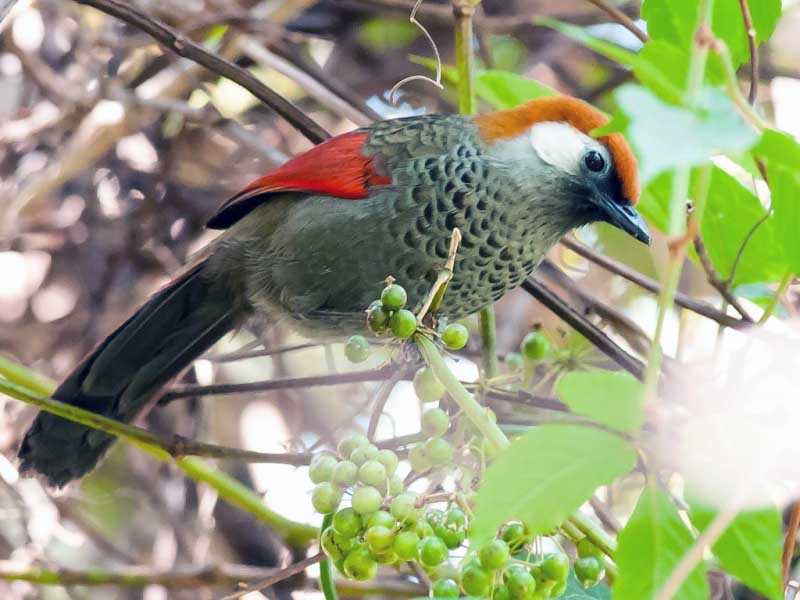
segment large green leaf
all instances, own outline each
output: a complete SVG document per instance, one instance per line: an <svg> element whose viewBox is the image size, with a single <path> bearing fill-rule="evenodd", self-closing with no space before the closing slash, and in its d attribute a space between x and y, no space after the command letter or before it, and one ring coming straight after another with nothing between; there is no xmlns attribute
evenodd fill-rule
<svg viewBox="0 0 800 600"><path fill-rule="evenodd" d="M556 387L557 396L574 412L591 418L599 423L624 431L636 431L643 421L642 408L643 393L641 383L626 372L599 370L570 372L560 378Z"/></svg>
<svg viewBox="0 0 800 600"><path fill-rule="evenodd" d="M691 46L695 32L698 15L698 0L645 0L642 6L642 17L648 22L648 32L653 40L664 40L688 50ZM712 29L715 35L724 41L730 50L735 67L749 60L749 46L741 10L739 0L715 0L712 21ZM781 14L781 0L749 0L749 6L757 41L761 42L767 40L773 33Z"/></svg>
<svg viewBox="0 0 800 600"><path fill-rule="evenodd" d="M769 177L776 233L776 239L780 240L786 262L789 268L795 273L800 273L800 229L800 173L781 165L771 165L769 169Z"/></svg>
<svg viewBox="0 0 800 600"><path fill-rule="evenodd" d="M791 135L781 132L773 130L765 130L757 146L753 149L753 153L763 159L768 165L777 164L789 167L796 170L800 170L800 145Z"/></svg>
<svg viewBox="0 0 800 600"><path fill-rule="evenodd" d="M781 561L783 539L781 525L781 515L776 508L755 511L750 511L739 514L713 545L712 549L726 571L736 577L746 585L773 600L783 599ZM713 510L697 505L692 505L690 515L693 524L702 532L708 527L715 515Z"/></svg>
<svg viewBox="0 0 800 600"><path fill-rule="evenodd" d="M692 536L669 497L659 489L648 486L642 493L633 514L618 536L618 547L614 557L620 572L613 589L613 600L650 600L656 595L693 542ZM704 565L699 563L689 575L672 600L707 600L709 596Z"/></svg>
<svg viewBox="0 0 800 600"><path fill-rule="evenodd" d="M475 87L477 95L499 109L511 108L533 99L550 96L557 95L557 91L541 83L510 72L494 70L487 70L475 76Z"/></svg>
<svg viewBox="0 0 800 600"><path fill-rule="evenodd" d="M629 84L619 88L614 94L623 116L617 116L612 126L624 125L624 130L640 161L640 175L645 185L660 173L679 167L697 166L708 162L713 155L747 150L757 142L759 136L741 119L730 98L714 88L704 88L700 106L696 111L667 104L650 91L640 86Z"/></svg>
<svg viewBox="0 0 800 600"><path fill-rule="evenodd" d="M503 451L487 470L479 489L471 536L476 542L481 542L494 535L499 526L512 519L520 520L527 524L533 535L540 535L553 530L590 498L596 489L630 470L635 465L636 455L633 449L619 437L602 430L576 425L549 424L535 427L511 443L510 447Z"/></svg>

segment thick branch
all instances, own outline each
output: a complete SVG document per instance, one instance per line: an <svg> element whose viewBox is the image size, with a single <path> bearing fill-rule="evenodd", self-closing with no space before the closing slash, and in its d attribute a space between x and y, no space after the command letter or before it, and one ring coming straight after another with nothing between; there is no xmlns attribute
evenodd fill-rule
<svg viewBox="0 0 800 600"><path fill-rule="evenodd" d="M187 37L158 20L147 15L128 3L117 0L75 0L77 3L87 5L119 19L145 32L178 55L193 61L218 74L239 84L285 119L315 145L329 138L330 134L290 102L262 83L250 73L227 60L209 52Z"/></svg>

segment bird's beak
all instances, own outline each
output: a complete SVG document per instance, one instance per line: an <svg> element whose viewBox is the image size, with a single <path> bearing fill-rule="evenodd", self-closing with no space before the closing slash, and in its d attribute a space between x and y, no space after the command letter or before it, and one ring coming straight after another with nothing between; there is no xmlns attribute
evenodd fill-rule
<svg viewBox="0 0 800 600"><path fill-rule="evenodd" d="M648 227L641 215L636 211L632 205L626 202L618 202L604 193L599 200L598 204L607 222L627 233L636 239L648 245L650 244L651 238Z"/></svg>

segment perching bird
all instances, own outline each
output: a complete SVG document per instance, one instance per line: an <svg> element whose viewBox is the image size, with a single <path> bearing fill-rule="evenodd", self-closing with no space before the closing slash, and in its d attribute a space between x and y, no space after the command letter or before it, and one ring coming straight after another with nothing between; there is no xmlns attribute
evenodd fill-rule
<svg viewBox="0 0 800 600"><path fill-rule="evenodd" d="M607 221L647 244L650 238L645 223L633 207L639 195L636 158L620 133L596 139L588 134L607 122L603 115L584 102L565 96L535 100L513 109L476 116L428 115L386 121L330 139L253 182L225 203L207 226L226 230L179 275L96 347L59 386L53 398L129 423L150 406L159 390L220 338L256 312L316 336L351 334L365 327L364 311L390 274L407 289L410 307L420 304L446 261L452 229L458 226L463 235L441 313L451 321L470 315L499 299L531 273L558 239L571 229L596 221ZM20 448L21 470L40 473L59 487L93 469L115 437L47 413L40 413L28 431Z"/></svg>

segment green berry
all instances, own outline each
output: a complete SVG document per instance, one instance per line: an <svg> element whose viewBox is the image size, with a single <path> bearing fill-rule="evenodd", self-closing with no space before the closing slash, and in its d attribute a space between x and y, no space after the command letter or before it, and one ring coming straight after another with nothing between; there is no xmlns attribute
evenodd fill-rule
<svg viewBox="0 0 800 600"><path fill-rule="evenodd" d="M415 522L417 513L416 501L417 499L416 494L410 493L404 493L395 497L391 502L390 511L395 518L402 523L408 523Z"/></svg>
<svg viewBox="0 0 800 600"><path fill-rule="evenodd" d="M407 294L404 288L397 284L390 284L384 288L381 294L381 302L384 308L390 311L398 311L404 307L407 301Z"/></svg>
<svg viewBox="0 0 800 600"><path fill-rule="evenodd" d="M457 323L447 325L442 334L441 338L445 347L451 350L459 350L466 346L469 335L467 328L463 324Z"/></svg>
<svg viewBox="0 0 800 600"><path fill-rule="evenodd" d="M360 363L366 361L370 353L369 345L365 337L360 335L352 335L347 341L345 347L345 354L348 360L353 363Z"/></svg>
<svg viewBox="0 0 800 600"><path fill-rule="evenodd" d="M422 538L431 536L436 535L434 529L426 519L420 519L416 524L415 530L418 535Z"/></svg>
<svg viewBox="0 0 800 600"><path fill-rule="evenodd" d="M391 549L386 551L375 556L376 560L379 564L395 564L398 560L398 555Z"/></svg>
<svg viewBox="0 0 800 600"><path fill-rule="evenodd" d="M432 466L432 461L424 444L418 444L410 448L408 456L409 461L412 471L419 473L426 471Z"/></svg>
<svg viewBox="0 0 800 600"><path fill-rule="evenodd" d="M386 471L384 465L375 460L368 460L361 465L358 472L358 478L361 483L377 487L381 485L385 485L386 479Z"/></svg>
<svg viewBox="0 0 800 600"><path fill-rule="evenodd" d="M366 581L373 578L377 571L377 563L370 553L369 549L365 545L361 545L351 551L344 560L343 567L345 574L352 579L359 581Z"/></svg>
<svg viewBox="0 0 800 600"><path fill-rule="evenodd" d="M483 597L487 596L491 586L492 578L489 572L480 567L473 564L469 564L462 569L461 576L461 587L467 595L477 597Z"/></svg>
<svg viewBox="0 0 800 600"><path fill-rule="evenodd" d="M592 556L588 556L583 558L579 558L574 564L574 569L575 575L579 582L586 588L591 587L596 584L604 577L605 573L604 563L598 557Z"/></svg>
<svg viewBox="0 0 800 600"><path fill-rule="evenodd" d="M565 594L569 583L565 580L563 581L555 582L555 584L549 591L549 598L559 598Z"/></svg>
<svg viewBox="0 0 800 600"><path fill-rule="evenodd" d="M351 506L340 510L335 513L332 522L332 526L336 533L345 538L352 538L356 536L361 532L362 526L362 522L360 516Z"/></svg>
<svg viewBox="0 0 800 600"><path fill-rule="evenodd" d="M393 550L401 560L417 560L418 556L418 548L420 541L419 536L413 531L402 531L395 536L393 546Z"/></svg>
<svg viewBox="0 0 800 600"><path fill-rule="evenodd" d="M533 576L526 570L517 566L509 568L506 575L508 587L512 600L530 600L536 590L536 582Z"/></svg>
<svg viewBox="0 0 800 600"><path fill-rule="evenodd" d="M440 564L446 560L448 555L448 549L444 542L439 538L435 536L428 536L421 540L419 546L419 556L422 564L429 567L434 567Z"/></svg>
<svg viewBox="0 0 800 600"><path fill-rule="evenodd" d="M467 518L463 510L456 507L452 507L447 511L445 519L445 524L448 528L452 528L462 530L466 528Z"/></svg>
<svg viewBox="0 0 800 600"><path fill-rule="evenodd" d="M396 524L395 518L388 512L383 510L380 510L369 515L366 522L366 527L372 527L381 526L393 529Z"/></svg>
<svg viewBox="0 0 800 600"><path fill-rule="evenodd" d="M343 487L348 487L356 483L358 474L358 466L354 463L348 460L337 462L333 470L332 479L333 483Z"/></svg>
<svg viewBox="0 0 800 600"><path fill-rule="evenodd" d="M351 540L340 535L335 531L333 527L327 527L322 533L320 540L320 545L327 555L334 560L338 560L343 558L349 549Z"/></svg>
<svg viewBox="0 0 800 600"><path fill-rule="evenodd" d="M321 455L316 455L309 466L309 476L312 482L316 483L320 483L324 481L330 481L332 478L334 470L337 464L337 461L334 457L327 454L323 454Z"/></svg>
<svg viewBox="0 0 800 600"><path fill-rule="evenodd" d="M494 539L483 546L479 553L479 558L483 568L492 571L504 568L508 562L510 555L510 551L508 545L503 541L498 539Z"/></svg>
<svg viewBox="0 0 800 600"><path fill-rule="evenodd" d="M434 527L439 525L444 524L445 514L441 509L431 508L426 511L425 515L425 519Z"/></svg>
<svg viewBox="0 0 800 600"><path fill-rule="evenodd" d="M384 308L380 301L374 301L367 310L367 324L369 329L376 334L380 334L384 332L388 326L390 316L390 312Z"/></svg>
<svg viewBox="0 0 800 600"><path fill-rule="evenodd" d="M454 549L460 547L466 536L466 532L463 530L459 530L449 529L442 526L438 526L435 531L436 535L441 538L449 549Z"/></svg>
<svg viewBox="0 0 800 600"><path fill-rule="evenodd" d="M433 465L443 465L450 462L454 453L454 447L444 439L439 437L428 440L425 444L425 450Z"/></svg>
<svg viewBox="0 0 800 600"><path fill-rule="evenodd" d="M543 560L542 567L542 571L547 578L557 581L565 580L568 576L570 563L567 555L563 553L559 552L546 555Z"/></svg>
<svg viewBox="0 0 800 600"><path fill-rule="evenodd" d="M507 367L510 372L517 372L521 371L524 365L524 361L523 356L519 353L509 353L506 357L505 362Z"/></svg>
<svg viewBox="0 0 800 600"><path fill-rule="evenodd" d="M522 523L513 522L505 525L501 534L502 539L508 544L512 554L518 552L530 543L531 539L527 529Z"/></svg>
<svg viewBox="0 0 800 600"><path fill-rule="evenodd" d="M355 449L354 449L350 456L350 460L359 467L369 460L375 460L378 455L377 447L372 444L368 443Z"/></svg>
<svg viewBox="0 0 800 600"><path fill-rule="evenodd" d="M393 543L394 535L393 530L381 525L378 525L368 528L364 535L364 540L367 544L371 552L375 554L380 554L390 549Z"/></svg>
<svg viewBox="0 0 800 600"><path fill-rule="evenodd" d="M497 586L496 586L492 592L491 600L511 600L510 592L507 585L502 584Z"/></svg>
<svg viewBox="0 0 800 600"><path fill-rule="evenodd" d="M583 537L576 545L576 547L579 558L583 558L593 556L602 559L604 555L602 551L594 544L590 541L588 537Z"/></svg>
<svg viewBox="0 0 800 600"><path fill-rule="evenodd" d="M435 402L441 399L445 392L445 388L435 376L429 366L417 371L414 377L413 382L415 392L420 401L424 403Z"/></svg>
<svg viewBox="0 0 800 600"><path fill-rule="evenodd" d="M355 434L340 442L337 448L340 457L346 460L349 459L353 451L358 447L366 445L370 443L367 437L361 434Z"/></svg>
<svg viewBox="0 0 800 600"><path fill-rule="evenodd" d="M439 437L445 434L449 427L449 418L446 412L439 408L433 408L424 412L422 416L421 425L422 432L428 437Z"/></svg>
<svg viewBox="0 0 800 600"><path fill-rule="evenodd" d="M342 491L330 482L325 481L316 485L312 493L312 504L319 513L326 514L334 512L338 507L342 497Z"/></svg>
<svg viewBox="0 0 800 600"><path fill-rule="evenodd" d="M390 327L393 335L400 339L410 339L414 334L417 327L417 321L414 313L406 309L402 309L395 312L390 319Z"/></svg>
<svg viewBox="0 0 800 600"><path fill-rule="evenodd" d="M525 336L520 347L521 352L524 358L531 361L537 361L542 359L550 352L550 344L547 338L542 334L538 332L531 332Z"/></svg>
<svg viewBox="0 0 800 600"><path fill-rule="evenodd" d="M382 497L380 493L376 488L369 486L366 486L356 489L352 496L351 503L353 509L361 515L373 513L379 510L382 502Z"/></svg>
<svg viewBox="0 0 800 600"><path fill-rule="evenodd" d="M404 481L396 474L390 477L389 484L389 493L391 496L395 496L403 492L404 488Z"/></svg>
<svg viewBox="0 0 800 600"><path fill-rule="evenodd" d="M434 582L431 589L433 598L458 598L460 594L458 585L453 579L441 579Z"/></svg>
<svg viewBox="0 0 800 600"><path fill-rule="evenodd" d="M386 449L379 450L376 459L379 462L383 465L387 476L392 476L395 472L399 462L397 455L392 450Z"/></svg>

